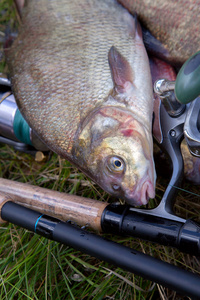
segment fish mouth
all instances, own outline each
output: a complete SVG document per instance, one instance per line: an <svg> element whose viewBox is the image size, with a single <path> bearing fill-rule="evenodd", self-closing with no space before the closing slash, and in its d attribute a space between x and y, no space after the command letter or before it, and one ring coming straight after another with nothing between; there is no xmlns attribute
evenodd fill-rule
<svg viewBox="0 0 200 300"><path fill-rule="evenodd" d="M126 192L125 195L125 201L131 205L137 206L146 205L148 202L150 198L154 198L155 197L155 193L154 184L149 180L145 180L145 182L141 184L138 184L136 190L134 191Z"/></svg>

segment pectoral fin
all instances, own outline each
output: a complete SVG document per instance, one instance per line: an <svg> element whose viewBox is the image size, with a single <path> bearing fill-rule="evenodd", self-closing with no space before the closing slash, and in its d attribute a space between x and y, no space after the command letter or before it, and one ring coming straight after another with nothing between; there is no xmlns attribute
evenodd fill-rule
<svg viewBox="0 0 200 300"><path fill-rule="evenodd" d="M112 46L109 51L108 55L108 59L110 67L113 83L114 83L114 87L117 93L125 93L130 86L130 82L132 85L133 79L132 69L129 63L123 55L113 46Z"/></svg>

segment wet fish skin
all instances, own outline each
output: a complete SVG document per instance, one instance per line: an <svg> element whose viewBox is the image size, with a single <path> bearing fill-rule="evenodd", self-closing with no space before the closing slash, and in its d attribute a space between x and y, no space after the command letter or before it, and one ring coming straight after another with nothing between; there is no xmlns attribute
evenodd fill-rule
<svg viewBox="0 0 200 300"><path fill-rule="evenodd" d="M148 60L141 36L141 31L134 18L121 6L113 0L53 1L44 0L38 1L28 0L25 5L23 12L22 25L18 37L7 54L7 59L10 70L14 94L21 112L29 124L50 149L67 159L76 165L96 182L105 190L114 196L122 198L127 202L134 205L146 204L149 198L153 198L155 194L155 171L153 159L153 150L151 130L153 106L152 86Z"/></svg>
<svg viewBox="0 0 200 300"><path fill-rule="evenodd" d="M137 13L142 23L151 33L154 37L160 41L164 48L163 51L163 57L173 64L180 66L192 55L197 52L200 48L199 30L200 26L200 1L178 0L179 1L167 0L117 0L132 13Z"/></svg>

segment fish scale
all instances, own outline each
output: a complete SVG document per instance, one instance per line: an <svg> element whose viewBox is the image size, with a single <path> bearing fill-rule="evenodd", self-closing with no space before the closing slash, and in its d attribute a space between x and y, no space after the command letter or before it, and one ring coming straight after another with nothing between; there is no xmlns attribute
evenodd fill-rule
<svg viewBox="0 0 200 300"><path fill-rule="evenodd" d="M129 203L138 205L146 204L149 198L155 196L155 172L153 158L153 150L151 129L152 121L153 103L152 86L148 60L141 36L141 29L135 18L115 0L84 0L80 1L54 0L28 0L25 5L22 17L22 24L18 37L6 54L14 92L20 110L30 126L47 145L52 150L72 162L95 181L105 190L115 196L125 199Z"/></svg>
<svg viewBox="0 0 200 300"><path fill-rule="evenodd" d="M149 49L154 51L154 54L158 55L161 54L163 59L164 58L175 65L181 66L190 56L197 52L200 48L199 30L200 26L200 1L180 0L176 1L170 0L119 0L118 1L132 13L137 13L142 23L151 33L154 37L160 41L162 45L160 50L159 48ZM149 42L145 45L149 46Z"/></svg>

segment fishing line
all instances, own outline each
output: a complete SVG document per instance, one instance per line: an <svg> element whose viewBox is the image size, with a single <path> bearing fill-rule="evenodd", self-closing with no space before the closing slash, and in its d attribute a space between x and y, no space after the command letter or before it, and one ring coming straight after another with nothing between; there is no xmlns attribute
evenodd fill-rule
<svg viewBox="0 0 200 300"><path fill-rule="evenodd" d="M191 192L182 188L169 184L169 186L173 187L180 190L188 193L194 195L198 197L200 197L200 195L193 192Z"/></svg>

